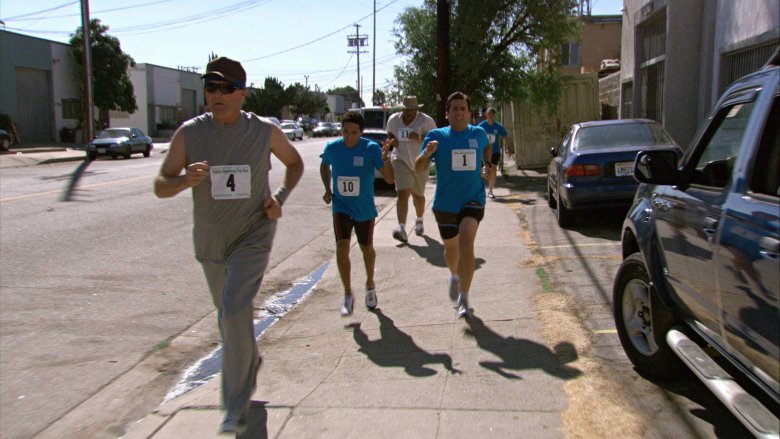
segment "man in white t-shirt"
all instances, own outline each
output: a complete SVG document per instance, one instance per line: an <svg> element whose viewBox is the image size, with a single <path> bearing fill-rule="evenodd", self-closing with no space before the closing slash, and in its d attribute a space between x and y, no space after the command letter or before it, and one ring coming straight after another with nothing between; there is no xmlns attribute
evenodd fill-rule
<svg viewBox="0 0 780 439"><path fill-rule="evenodd" d="M419 172L415 171L415 160L419 156L423 140L429 131L437 128L433 118L417 110L423 105L418 105L416 96L406 96L403 101L403 110L390 116L386 126L389 138L394 149L392 153L392 163L395 175L395 186L398 198L396 208L399 226L393 231L393 237L397 240L406 243L408 239L405 226L408 209L408 202L411 194L416 213L415 234L420 236L424 233L423 218L425 203L424 191L428 176L427 170Z"/></svg>

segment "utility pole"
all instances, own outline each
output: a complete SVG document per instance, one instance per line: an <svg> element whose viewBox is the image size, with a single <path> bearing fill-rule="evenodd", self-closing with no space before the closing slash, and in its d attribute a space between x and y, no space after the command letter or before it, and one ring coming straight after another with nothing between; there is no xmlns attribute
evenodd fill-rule
<svg viewBox="0 0 780 439"><path fill-rule="evenodd" d="M305 79L305 88L309 89L308 88L308 81L309 75L304 75Z"/></svg>
<svg viewBox="0 0 780 439"><path fill-rule="evenodd" d="M437 46L436 89L437 109L436 122L439 127L447 125L446 116L446 100L449 94L448 68L449 62L449 26L450 6L448 0L437 0Z"/></svg>
<svg viewBox="0 0 780 439"><path fill-rule="evenodd" d="M368 53L365 51L361 51L361 47L367 46L367 35L360 35L359 31L360 25L355 23L356 35L348 35L348 47L355 47L355 51L348 51L348 53L357 53L357 91L359 100L362 100L361 75L360 74L360 53Z"/></svg>
<svg viewBox="0 0 780 439"><path fill-rule="evenodd" d="M373 15L373 36L372 67L372 75L373 79L372 84L372 105L378 105L378 102L376 102L376 0L374 0L373 4L374 8Z"/></svg>
<svg viewBox="0 0 780 439"><path fill-rule="evenodd" d="M91 33L89 14L89 7L88 0L81 0L82 29L83 51L84 83L84 100L86 108L86 113L87 119L85 137L85 144L92 140L94 132L94 118L91 64L91 43L90 39Z"/></svg>

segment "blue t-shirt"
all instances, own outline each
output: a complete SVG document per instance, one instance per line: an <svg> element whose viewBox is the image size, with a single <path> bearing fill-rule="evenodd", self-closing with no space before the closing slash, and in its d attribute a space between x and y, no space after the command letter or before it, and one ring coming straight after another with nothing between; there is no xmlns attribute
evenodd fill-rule
<svg viewBox="0 0 780 439"><path fill-rule="evenodd" d="M504 127L500 123L496 122L490 125L486 119L478 124L478 126L483 128L488 135L489 142L492 138L492 148L491 155L494 156L499 155L500 153L499 137L506 137L508 133Z"/></svg>
<svg viewBox="0 0 780 439"><path fill-rule="evenodd" d="M343 137L326 144L324 151L320 156L323 164L331 167L333 196L332 201L332 213L343 213L351 217L355 222L363 222L373 219L378 215L374 199L374 169L380 170L384 165L381 149L377 143L365 138L361 138L356 146L349 148L344 142Z"/></svg>
<svg viewBox="0 0 780 439"><path fill-rule="evenodd" d="M453 131L450 126L429 131L423 142L422 151L426 150L429 141L434 140L439 142L437 150L431 155L431 159L436 163L436 187L433 206L435 210L453 213L459 213L467 203L475 201L485 205L485 188L481 173L484 151L488 144L488 138L484 129L469 124L466 129L461 131Z"/></svg>

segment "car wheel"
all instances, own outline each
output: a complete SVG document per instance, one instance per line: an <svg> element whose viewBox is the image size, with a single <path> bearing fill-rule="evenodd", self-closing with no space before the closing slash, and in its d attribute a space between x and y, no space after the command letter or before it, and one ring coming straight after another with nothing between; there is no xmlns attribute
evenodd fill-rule
<svg viewBox="0 0 780 439"><path fill-rule="evenodd" d="M548 184L547 196L548 206L551 208L556 208L556 202L554 196L553 198L552 190L549 183Z"/></svg>
<svg viewBox="0 0 780 439"><path fill-rule="evenodd" d="M150 145L146 145L146 147L143 153L143 156L148 158L149 156L150 158L152 146Z"/></svg>
<svg viewBox="0 0 780 439"><path fill-rule="evenodd" d="M97 153L95 152L87 152L86 158L91 161L97 159Z"/></svg>
<svg viewBox="0 0 780 439"><path fill-rule="evenodd" d="M575 215L573 210L566 208L559 199L555 204L556 210L557 222L560 227L566 227L571 226L574 222Z"/></svg>
<svg viewBox="0 0 780 439"><path fill-rule="evenodd" d="M647 377L674 376L681 372L684 368L682 363L666 342L666 334L675 322L674 316L660 301L658 294L650 283L648 271L640 254L634 253L624 260L619 269L613 287L613 312L619 338L627 356L639 374Z"/></svg>
<svg viewBox="0 0 780 439"><path fill-rule="evenodd" d="M5 150L7 150L6 151L10 149L10 140L4 138L0 143L0 149Z"/></svg>

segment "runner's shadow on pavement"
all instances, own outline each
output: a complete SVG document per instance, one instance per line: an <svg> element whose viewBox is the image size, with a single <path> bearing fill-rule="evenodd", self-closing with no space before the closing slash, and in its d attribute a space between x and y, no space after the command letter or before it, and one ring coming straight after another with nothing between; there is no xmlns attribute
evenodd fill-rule
<svg viewBox="0 0 780 439"><path fill-rule="evenodd" d="M376 340L369 340L368 335L362 331L359 322L348 325L352 330L354 339L360 347L359 351L365 354L369 360L381 367L403 367L406 373L415 377L424 377L436 375L436 370L425 366L429 364L442 364L447 371L460 374L459 370L453 368L451 356L447 354L432 354L419 347L414 341L412 337L397 328L392 319L383 314L379 308L369 311L378 317L380 324L380 338Z"/></svg>
<svg viewBox="0 0 780 439"><path fill-rule="evenodd" d="M241 434L236 436L237 439L268 439L267 423L268 415L265 406L268 403L265 401L252 401L246 417L246 430Z"/></svg>
<svg viewBox="0 0 780 439"><path fill-rule="evenodd" d="M480 348L499 357L502 361L479 361L482 367L509 379L522 379L522 377L509 371L540 369L553 376L567 380L575 378L583 374L580 370L564 365L576 360L578 356L574 347L571 343L563 342L555 346L553 351L541 344L532 341L516 338L511 336L505 337L495 332L480 319L473 315L466 320L470 328L465 330L466 335L473 336Z"/></svg>
<svg viewBox="0 0 780 439"><path fill-rule="evenodd" d="M425 241L425 245L415 245L407 242L405 245L417 253L420 257L425 259L431 265L439 267L446 267L446 262L444 258L444 249L443 244L425 234L422 236ZM475 258L475 270L479 270L485 262L485 260L481 258Z"/></svg>

